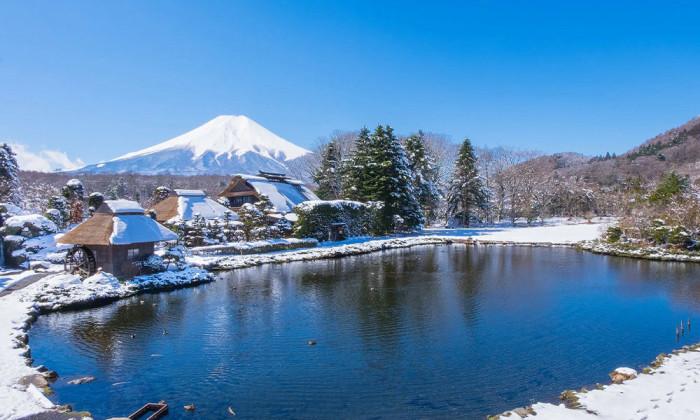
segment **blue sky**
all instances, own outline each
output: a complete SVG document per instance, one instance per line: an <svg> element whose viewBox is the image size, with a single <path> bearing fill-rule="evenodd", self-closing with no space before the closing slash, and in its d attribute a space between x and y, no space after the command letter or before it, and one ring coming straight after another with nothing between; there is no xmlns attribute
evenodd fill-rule
<svg viewBox="0 0 700 420"><path fill-rule="evenodd" d="M478 145L501 145L547 151L575 151L590 154L624 151L653 135L700 115L700 33L697 29L700 6L689 2L519 2L297 1L133 1L103 2L87 1L24 1L0 3L0 138L38 150L46 148L64 151L87 162L108 159L176 136L220 114L245 114L298 145L310 146L329 132L388 123L404 134L420 129L448 134L456 140L468 135Z"/></svg>

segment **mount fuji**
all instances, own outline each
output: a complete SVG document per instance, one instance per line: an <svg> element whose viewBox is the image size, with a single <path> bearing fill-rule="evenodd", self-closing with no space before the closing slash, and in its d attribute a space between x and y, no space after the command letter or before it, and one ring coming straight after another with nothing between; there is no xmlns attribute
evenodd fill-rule
<svg viewBox="0 0 700 420"><path fill-rule="evenodd" d="M236 116L224 115L217 117L186 133L156 145L135 152L129 153L108 161L86 166L72 171L80 173L136 173L148 175L172 174L177 175L229 175L235 173L243 173L256 174L260 171L280 172L285 173L288 169L286 162L312 153L278 136L246 116Z"/></svg>

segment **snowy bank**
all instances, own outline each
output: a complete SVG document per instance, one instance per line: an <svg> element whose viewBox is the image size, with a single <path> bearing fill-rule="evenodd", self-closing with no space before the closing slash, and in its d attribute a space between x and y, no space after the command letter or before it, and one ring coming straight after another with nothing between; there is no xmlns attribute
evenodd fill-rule
<svg viewBox="0 0 700 420"><path fill-rule="evenodd" d="M187 258L187 262L193 265L212 270L226 270L250 267L265 264L315 260L320 259L337 258L347 256L364 254L384 250L426 245L448 244L452 243L451 239L425 236L427 237L414 237L383 239L330 247L299 250L268 254L225 256L191 256Z"/></svg>
<svg viewBox="0 0 700 420"><path fill-rule="evenodd" d="M597 239L608 225L607 223L553 224L541 226L525 227L503 226L456 229L427 229L418 234L399 237L372 238L368 237L354 238L338 243L323 243L319 248L286 251L269 254L241 255L192 255L187 258L187 262L193 265L212 270L226 270L249 267L265 264L324 259L363 254L390 249L394 249L425 245L442 245L456 242L477 245L481 244L490 245L569 246L573 246L581 241ZM202 247L212 249L217 248Z"/></svg>
<svg viewBox="0 0 700 420"><path fill-rule="evenodd" d="M676 262L700 262L700 252L694 251L673 250L659 246L641 246L630 244L613 244L597 240L581 242L580 248L594 253L608 255L633 258L650 260Z"/></svg>
<svg viewBox="0 0 700 420"><path fill-rule="evenodd" d="M589 391L567 391L561 394L566 403L557 405L545 403L537 403L531 406L514 410L491 418L535 418L539 420L578 419L660 419L667 420L700 418L700 405L697 401L697 397L700 393L700 345L686 346L669 356L661 355L643 372L634 378ZM618 368L610 375L622 374L630 376L634 370L627 368Z"/></svg>
<svg viewBox="0 0 700 420"><path fill-rule="evenodd" d="M31 356L27 333L33 321L39 314L60 310L95 305L134 295L142 291L170 289L203 283L213 280L212 274L194 267L179 271L169 271L157 274L137 277L122 283L108 273L99 273L82 281L78 276L67 274L51 275L21 290L0 298L0 419L15 419L46 411L54 406L31 382L41 382L43 377L38 370L30 366Z"/></svg>
<svg viewBox="0 0 700 420"><path fill-rule="evenodd" d="M282 238L278 239L274 239L245 242L233 242L225 244L196 247L188 249L191 253L196 255L219 254L253 254L262 253L292 249L307 248L317 247L319 242L315 239L309 238L300 239L294 238Z"/></svg>
<svg viewBox="0 0 700 420"><path fill-rule="evenodd" d="M510 225L456 229L427 229L423 231L423 235L456 238L469 238L476 242L489 243L520 244L537 244L570 245L599 238L611 222L606 219L595 223L567 223L563 221L546 221L544 225L534 226L514 226Z"/></svg>

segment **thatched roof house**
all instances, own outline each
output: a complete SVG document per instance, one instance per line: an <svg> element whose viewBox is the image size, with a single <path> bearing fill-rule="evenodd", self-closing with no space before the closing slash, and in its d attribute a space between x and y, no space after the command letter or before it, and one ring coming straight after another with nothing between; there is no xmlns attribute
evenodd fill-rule
<svg viewBox="0 0 700 420"><path fill-rule="evenodd" d="M258 201L260 195L264 194L270 199L276 212L281 213L288 213L292 211L293 207L305 201L318 200L319 198L300 181L293 179L282 174L266 172L260 172L258 176L242 174L234 175L229 184L219 195L227 200L228 206L234 210L239 208L245 203L253 203Z"/></svg>
<svg viewBox="0 0 700 420"><path fill-rule="evenodd" d="M196 214L207 220L222 219L226 218L226 212L230 213L230 220L238 220L238 215L219 203L206 196L205 192L201 190L188 190L176 189L169 197L155 205L151 210L155 212L157 222L172 224L181 221L188 221L193 219Z"/></svg>
<svg viewBox="0 0 700 420"><path fill-rule="evenodd" d="M134 201L122 200L107 200L99 207L91 218L82 223L58 239L58 243L79 245L79 250L73 262L73 268L83 274L93 274L98 267L117 276L132 276L141 273L141 263L154 253L154 246L155 242L178 240L177 235L146 215L143 208Z"/></svg>

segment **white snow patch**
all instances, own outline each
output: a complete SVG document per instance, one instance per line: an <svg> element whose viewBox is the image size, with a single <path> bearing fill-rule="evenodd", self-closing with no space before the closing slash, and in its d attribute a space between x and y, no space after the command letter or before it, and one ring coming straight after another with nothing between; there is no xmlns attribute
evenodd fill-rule
<svg viewBox="0 0 700 420"><path fill-rule="evenodd" d="M144 214L145 210L135 201L123 199L116 200L107 200L103 203L110 209L112 213L117 214L133 213L137 213Z"/></svg>
<svg viewBox="0 0 700 420"><path fill-rule="evenodd" d="M202 195L188 194L180 194L178 191L178 215L167 222L174 223L182 220L186 221L193 220L195 213L207 220L220 219L224 219L227 212L230 213L230 220L234 221L239 219L238 215L219 203L207 197L202 192Z"/></svg>
<svg viewBox="0 0 700 420"><path fill-rule="evenodd" d="M309 200L318 200L318 197L312 192L301 185L285 182L281 182L271 181L261 177L254 177L243 175L249 184L260 194L266 195L270 200L274 208L277 212L291 212L295 206Z"/></svg>
<svg viewBox="0 0 700 420"><path fill-rule="evenodd" d="M110 237L110 243L117 245L132 244L150 242L168 241L177 240L177 235L173 232L158 223L150 217L143 215L136 215L122 214L113 216L113 231Z"/></svg>

